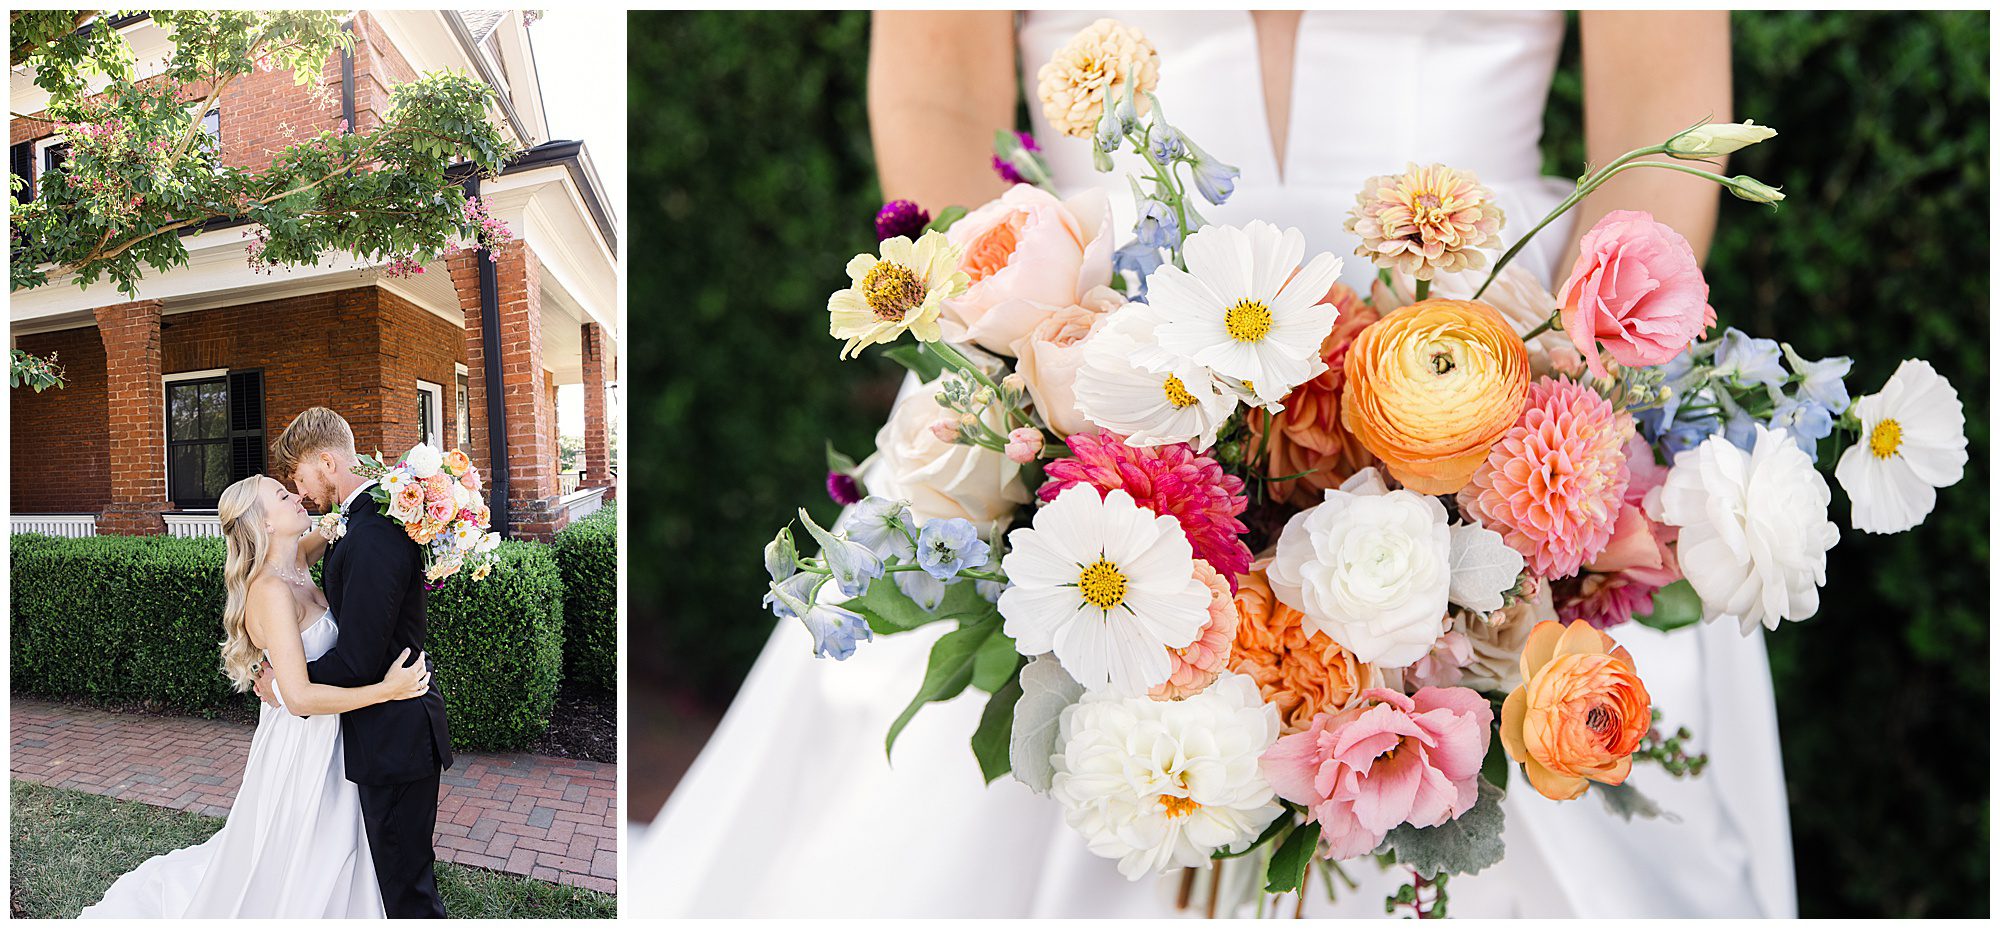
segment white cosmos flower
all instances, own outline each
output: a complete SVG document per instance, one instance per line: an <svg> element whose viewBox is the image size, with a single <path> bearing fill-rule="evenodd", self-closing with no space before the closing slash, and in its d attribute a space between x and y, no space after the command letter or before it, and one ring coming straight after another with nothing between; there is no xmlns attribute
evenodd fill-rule
<svg viewBox="0 0 2000 929"><path fill-rule="evenodd" d="M1192 548L1176 519L1140 508L1125 490L1113 490L1101 499L1097 488L1080 483L1062 492L1035 515L1032 527L1010 532L1003 567L1011 583L997 601L1005 632L1024 656L1053 652L1071 676L1090 691L1108 690L1121 695L1140 695L1169 678L1173 666L1168 649L1185 647L1194 641L1208 620L1209 589L1194 575Z"/></svg>
<svg viewBox="0 0 2000 929"><path fill-rule="evenodd" d="M1839 531L1826 517L1831 489L1787 431L1756 424L1752 451L1745 453L1719 434L1680 454L1660 491L1660 510L1665 523L1682 527L1676 551L1681 569L1703 603L1705 621L1727 618L1737 622L1746 636L1760 624L1774 630L1782 620L1802 620L1815 614L1826 575L1826 553L1839 539Z"/></svg>
<svg viewBox="0 0 2000 929"><path fill-rule="evenodd" d="M1920 524L1935 507L1937 488L1950 486L1962 479L1968 458L1963 406L1953 386L1922 359L1905 360L1879 393L1857 399L1851 408L1862 427L1862 440L1842 454L1834 475L1852 502L1852 521L1856 529L1876 533L1898 533Z"/></svg>
<svg viewBox="0 0 2000 929"><path fill-rule="evenodd" d="M1076 376L1074 391L1078 410L1094 424L1125 436L1129 445L1140 447L1185 442L1201 452L1213 444L1219 427L1235 409L1236 399L1200 364L1160 348L1156 334L1163 320L1159 310L1147 304L1134 302L1117 309L1083 344L1083 364Z"/></svg>
<svg viewBox="0 0 2000 929"><path fill-rule="evenodd" d="M1085 837L1093 854L1118 860L1118 870L1130 881L1178 867L1204 867L1215 849L1242 845L1255 837L1281 810L1257 761L1280 733L1275 708L1262 702L1256 682L1243 675L1225 671L1207 690L1182 701L1164 701L1091 692L1062 712L1050 795L1061 804L1066 822Z"/></svg>
<svg viewBox="0 0 2000 929"><path fill-rule="evenodd" d="M1158 340L1166 350L1189 357L1220 375L1242 381L1264 402L1274 402L1326 369L1320 351L1337 318L1336 308L1319 303L1338 277L1342 261L1326 252L1299 268L1306 247L1299 229L1281 229L1267 222L1254 221L1242 227L1208 226L1188 237L1183 248L1189 271L1164 265L1148 278L1148 298L1165 318Z"/></svg>
<svg viewBox="0 0 2000 929"><path fill-rule="evenodd" d="M1301 611L1307 634L1323 633L1363 662L1385 668L1405 668L1424 657L1444 631L1451 582L1450 539L1446 510L1437 498L1403 489L1389 491L1373 467L1358 473L1340 488L1327 490L1323 502L1293 516L1281 532L1268 579L1279 601Z"/></svg>

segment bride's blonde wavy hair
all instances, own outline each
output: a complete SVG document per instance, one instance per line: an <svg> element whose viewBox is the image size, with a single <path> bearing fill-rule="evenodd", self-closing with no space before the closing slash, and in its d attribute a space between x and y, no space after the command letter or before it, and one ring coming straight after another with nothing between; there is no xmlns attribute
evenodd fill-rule
<svg viewBox="0 0 2000 929"><path fill-rule="evenodd" d="M264 475L253 475L229 486L218 498L217 513L226 548L224 575L226 597L223 615L224 638L220 644L223 671L237 692L249 691L255 684L255 667L262 658L262 651L251 641L247 628L247 603L250 580L267 558L270 540L260 523L264 514L260 490Z"/></svg>

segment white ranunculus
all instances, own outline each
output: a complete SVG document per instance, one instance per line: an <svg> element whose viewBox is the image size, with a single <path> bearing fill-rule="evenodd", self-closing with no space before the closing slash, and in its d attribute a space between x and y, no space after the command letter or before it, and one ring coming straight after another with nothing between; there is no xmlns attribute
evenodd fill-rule
<svg viewBox="0 0 2000 929"><path fill-rule="evenodd" d="M1968 458L1963 406L1954 387L1922 359L1905 360L1879 393L1857 399L1851 409L1861 425L1862 439L1843 453L1833 473L1852 502L1853 527L1871 533L1899 533L1922 523L1936 505L1936 488L1951 486L1962 479Z"/></svg>
<svg viewBox="0 0 2000 929"><path fill-rule="evenodd" d="M1746 453L1718 434L1678 457L1661 491L1659 508L1666 523L1682 527L1676 549L1681 570L1703 602L1705 621L1727 618L1738 622L1746 636L1760 624L1774 630L1782 620L1803 620L1817 613L1820 589L1826 579L1826 553L1839 539L1838 529L1826 518L1831 489L1787 431L1757 424L1752 451Z"/></svg>
<svg viewBox="0 0 2000 929"><path fill-rule="evenodd" d="M1205 867L1216 849L1247 844L1281 811L1259 766L1259 757L1280 735L1276 709L1262 702L1256 682L1245 675L1226 672L1205 691L1182 701L1156 701L1143 696L1122 698L1106 693L1090 693L1062 712L1050 795L1061 804L1066 822L1085 837L1093 855L1117 859L1120 873L1131 881L1178 867Z"/></svg>
<svg viewBox="0 0 2000 929"><path fill-rule="evenodd" d="M898 402L889 419L875 437L878 450L863 478L871 494L908 501L911 513L922 523L933 519L965 518L982 527L1009 518L1015 508L1032 499L1020 477L1021 466L1001 453L978 446L942 442L930 428L946 412L935 400L944 383L942 377L909 390ZM989 407L986 424L1003 435L1008 431L999 410Z"/></svg>
<svg viewBox="0 0 2000 929"><path fill-rule="evenodd" d="M438 473L442 466L443 458L439 450L426 444L419 444L412 448L406 457L405 462L414 477L420 480L426 479Z"/></svg>
<svg viewBox="0 0 2000 929"><path fill-rule="evenodd" d="M1387 491L1373 467L1358 473L1339 489L1328 489L1323 503L1293 516L1282 531L1268 578L1279 601L1302 612L1307 633L1323 633L1364 662L1385 668L1404 668L1424 657L1443 633L1451 579L1449 515L1437 498L1406 490Z"/></svg>

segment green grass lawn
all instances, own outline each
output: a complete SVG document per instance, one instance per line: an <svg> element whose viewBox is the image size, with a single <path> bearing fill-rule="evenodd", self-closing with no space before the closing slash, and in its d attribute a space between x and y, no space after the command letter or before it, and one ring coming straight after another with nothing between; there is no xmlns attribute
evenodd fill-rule
<svg viewBox="0 0 2000 929"><path fill-rule="evenodd" d="M18 918L69 918L100 899L115 879L153 856L205 841L223 825L223 819L132 802L124 802L82 792L56 789L16 779L11 781L11 916ZM448 913L455 918L615 918L616 897L592 891L442 862L437 867L438 885Z"/></svg>

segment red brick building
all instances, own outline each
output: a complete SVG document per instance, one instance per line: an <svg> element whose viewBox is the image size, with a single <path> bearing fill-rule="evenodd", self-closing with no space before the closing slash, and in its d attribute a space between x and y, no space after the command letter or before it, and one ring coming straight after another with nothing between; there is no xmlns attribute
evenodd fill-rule
<svg viewBox="0 0 2000 929"><path fill-rule="evenodd" d="M477 76L499 93L493 119L526 150L500 176L475 182L491 213L507 222L519 241L496 256L461 251L409 278L388 277L381 263L342 254L325 255L318 266L255 273L247 261L253 226L209 228L185 236L187 266L147 276L131 298L102 281L84 289L63 277L10 298L12 346L60 361L68 383L62 390L11 390L12 529L68 535L103 533L213 534L215 496L234 479L265 470L270 441L305 406L328 405L351 421L360 449L395 455L420 441L467 449L487 474L489 504L513 536L544 537L600 505L615 487L609 436L615 427L618 342L617 228L582 142L550 140L526 21L518 11L384 11L352 16L353 51L330 56L314 85L283 72L253 74L230 85L206 118L227 164L253 167L288 139L338 127L379 125L393 85L440 69ZM30 184L61 165L64 140L39 118L47 98L18 70L12 77L10 126L14 171ZM558 473L556 387L574 384L584 391L584 463L580 473ZM163 31L142 16L115 23L133 47L142 73L171 50Z"/></svg>

